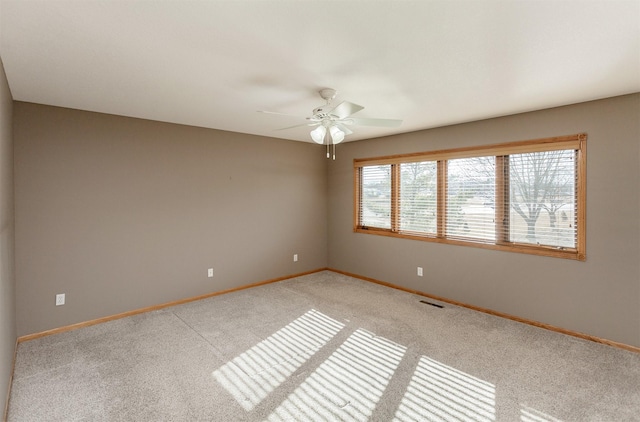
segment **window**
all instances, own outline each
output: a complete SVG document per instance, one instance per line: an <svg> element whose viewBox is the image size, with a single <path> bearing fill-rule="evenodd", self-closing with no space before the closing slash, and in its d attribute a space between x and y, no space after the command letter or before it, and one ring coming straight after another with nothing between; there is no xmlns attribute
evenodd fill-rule
<svg viewBox="0 0 640 422"><path fill-rule="evenodd" d="M437 171L437 161L425 161L427 162L405 163L400 164L400 182L399 202L400 216L399 227L401 231L436 234L437 193L436 177Z"/></svg>
<svg viewBox="0 0 640 422"><path fill-rule="evenodd" d="M586 134L577 135L480 147L354 160L355 186L354 228L356 232L472 246L580 260L585 260Z"/></svg>
<svg viewBox="0 0 640 422"><path fill-rule="evenodd" d="M384 165L378 166L363 167L361 171L362 194L360 204L360 221L363 226L368 226L388 229L391 228L391 165Z"/></svg>
<svg viewBox="0 0 640 422"><path fill-rule="evenodd" d="M575 151L570 150L554 151L510 155L509 160L510 212L510 228L509 237L511 241L533 244L552 245L552 246L574 248L576 244L575 206L576 202L575 187Z"/></svg>
<svg viewBox="0 0 640 422"><path fill-rule="evenodd" d="M495 214L494 210L495 190L495 157L486 156L482 157L453 159L447 162L446 215L446 232L449 236L482 240L491 240L495 238Z"/></svg>

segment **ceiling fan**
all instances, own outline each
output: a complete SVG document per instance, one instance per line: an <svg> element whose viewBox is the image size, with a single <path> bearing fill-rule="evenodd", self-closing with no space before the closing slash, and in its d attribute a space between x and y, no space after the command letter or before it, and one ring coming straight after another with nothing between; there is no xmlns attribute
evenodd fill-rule
<svg viewBox="0 0 640 422"><path fill-rule="evenodd" d="M402 123L402 120L390 119L366 118L355 118L350 116L362 110L365 107L346 101L342 102L336 106L331 105L331 101L335 98L337 94L336 90L329 88L324 88L319 91L320 95L327 103L312 110L312 116L304 118L309 122L279 129L277 130L285 130L303 126L316 127L310 133L312 140L319 144L327 146L327 158L330 158L330 146L333 145L333 158L335 161L335 145L343 141L345 136L353 133L348 126L358 126L397 127ZM285 115L282 113L263 111L263 113Z"/></svg>

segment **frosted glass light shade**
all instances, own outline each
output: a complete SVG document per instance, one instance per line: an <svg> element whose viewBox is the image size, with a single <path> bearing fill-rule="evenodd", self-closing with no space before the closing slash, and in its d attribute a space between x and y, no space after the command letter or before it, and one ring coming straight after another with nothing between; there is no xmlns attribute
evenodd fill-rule
<svg viewBox="0 0 640 422"><path fill-rule="evenodd" d="M326 133L326 128L323 126L318 126L318 127L310 132L311 137L313 141L319 144L323 144Z"/></svg>
<svg viewBox="0 0 640 422"><path fill-rule="evenodd" d="M345 133L337 127L335 126L331 126L329 130L330 130L331 137L334 145L339 143L343 141L345 136Z"/></svg>

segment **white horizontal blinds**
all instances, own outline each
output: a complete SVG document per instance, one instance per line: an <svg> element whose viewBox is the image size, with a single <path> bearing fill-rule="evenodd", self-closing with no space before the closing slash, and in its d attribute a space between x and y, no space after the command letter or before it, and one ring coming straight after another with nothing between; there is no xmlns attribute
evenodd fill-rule
<svg viewBox="0 0 640 422"><path fill-rule="evenodd" d="M537 245L575 248L577 240L576 222L577 216L576 187L576 150L560 150L534 153L515 154L509 155L510 241Z"/></svg>
<svg viewBox="0 0 640 422"><path fill-rule="evenodd" d="M437 231L437 161L427 161L426 162L404 163L400 164L399 220L399 230L431 234L435 235Z"/></svg>
<svg viewBox="0 0 640 422"><path fill-rule="evenodd" d="M494 156L484 156L449 160L447 164L447 176L446 221L445 225L447 237L462 237L471 239L495 241L495 182L496 176L495 172L496 160Z"/></svg>
<svg viewBox="0 0 640 422"><path fill-rule="evenodd" d="M359 225L362 227L367 227L391 229L391 165L361 166L361 178L360 185L361 193L359 215Z"/></svg>
<svg viewBox="0 0 640 422"><path fill-rule="evenodd" d="M494 249L580 260L585 261L586 133L550 138L485 146L477 148L473 147L354 160L355 177L354 196L354 231L359 232Z"/></svg>

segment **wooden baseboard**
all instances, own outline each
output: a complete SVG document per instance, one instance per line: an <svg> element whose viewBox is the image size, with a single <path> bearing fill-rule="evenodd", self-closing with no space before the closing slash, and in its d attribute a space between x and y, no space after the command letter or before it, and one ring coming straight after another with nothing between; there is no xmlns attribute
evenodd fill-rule
<svg viewBox="0 0 640 422"><path fill-rule="evenodd" d="M8 419L9 402L15 368L16 359L17 353L18 341L16 340L12 365L9 379L7 392L3 414L3 421L7 421Z"/></svg>
<svg viewBox="0 0 640 422"><path fill-rule="evenodd" d="M622 349L633 352L640 353L640 347L605 339L540 322L476 306L415 290L407 288L390 283L359 275L335 269L328 268L328 270L351 277L381 285L447 303L507 319L564 334L602 344Z"/></svg>
<svg viewBox="0 0 640 422"><path fill-rule="evenodd" d="M309 271L276 278L215 292L134 310L49 330L19 337L17 343L31 340L84 327L98 324L130 316L178 305L203 299L285 280L326 270L414 294L473 310L545 329L583 339L633 352L640 353L640 347L601 338L536 321L453 300L371 278L331 268L321 268Z"/></svg>
<svg viewBox="0 0 640 422"><path fill-rule="evenodd" d="M106 322L161 309L208 298L268 284L327 270L327 267L313 270L262 281L224 290L178 300L162 304L151 306L91 320L36 333L18 337L18 343L44 337L49 335L61 333Z"/></svg>

